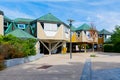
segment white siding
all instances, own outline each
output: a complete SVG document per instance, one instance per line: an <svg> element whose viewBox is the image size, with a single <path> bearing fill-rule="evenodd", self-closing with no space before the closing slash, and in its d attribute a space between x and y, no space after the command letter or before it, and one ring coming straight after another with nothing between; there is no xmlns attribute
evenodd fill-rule
<svg viewBox="0 0 120 80"><path fill-rule="evenodd" d="M46 35L47 36L51 37L56 36L54 35L58 32L56 31L44 31Z"/></svg>

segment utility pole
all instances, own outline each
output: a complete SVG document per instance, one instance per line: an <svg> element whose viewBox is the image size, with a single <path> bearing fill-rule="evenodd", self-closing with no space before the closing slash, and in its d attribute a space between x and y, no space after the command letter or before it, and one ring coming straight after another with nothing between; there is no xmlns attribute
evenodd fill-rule
<svg viewBox="0 0 120 80"><path fill-rule="evenodd" d="M72 22L75 20L70 19L66 20L69 21L70 33L70 59L72 59L72 47L71 36L71 32Z"/></svg>

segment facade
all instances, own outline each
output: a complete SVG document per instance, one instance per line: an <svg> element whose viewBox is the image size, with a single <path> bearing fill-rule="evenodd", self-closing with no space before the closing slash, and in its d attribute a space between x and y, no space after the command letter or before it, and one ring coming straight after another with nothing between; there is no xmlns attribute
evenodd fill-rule
<svg viewBox="0 0 120 80"><path fill-rule="evenodd" d="M50 13L47 14L40 17L36 19L35 19L17 18L13 20L9 19L8 17L4 16L4 14L1 10L0 13L0 34L3 35L12 34L16 36L16 37L20 37L22 35L18 35L24 33L30 34L28 35L35 38L38 40L37 45L38 49L42 52L40 53L49 53L49 54L63 51L64 52L69 51L70 37L70 27L62 21ZM84 48L86 48L86 44L92 44L90 45L99 44L103 44L104 40L98 37L99 35L99 37L104 35L104 39L108 38L105 36L110 34L102 34L103 31L98 35L98 33L96 29L93 29L93 26L91 26L87 24L84 24L76 28L73 26L71 28L72 34L71 38L72 44L73 44L72 49L76 50L80 49L78 48L80 44L84 44ZM16 29L19 33L19 31L21 32L16 35L15 33Z"/></svg>
<svg viewBox="0 0 120 80"><path fill-rule="evenodd" d="M41 48L41 50L43 53L46 49L50 54L53 53L51 52L56 53L57 49L57 48L62 46L62 47L66 48L66 42L69 41L70 37L70 33L69 33L70 31L69 26L60 20L50 13L46 14L47 15L42 16L39 18L34 20L32 19L21 18L17 18L13 20L9 19L8 17L4 16L3 12L1 10L0 17L0 32L1 32L0 34L3 35L11 34L17 37L22 38L20 37L24 35L20 35L21 34L23 33L24 34L24 32L30 34L29 36L33 36L39 40L40 44L39 46L46 48L45 49L43 52ZM18 33L15 31L21 32L20 34L16 34Z"/></svg>
<svg viewBox="0 0 120 80"><path fill-rule="evenodd" d="M112 33L104 29L103 28L100 32L99 30L98 39L98 49L101 50L102 50L103 46L104 43L110 41L110 36L111 38Z"/></svg>
<svg viewBox="0 0 120 80"><path fill-rule="evenodd" d="M56 49L61 46L66 47L66 43L69 39L70 30L68 26L69 25L67 25L63 22L54 16L50 13L47 14L37 19L37 37L41 43L49 52L50 55L53 51L54 53L58 50Z"/></svg>
<svg viewBox="0 0 120 80"><path fill-rule="evenodd" d="M90 45L95 44L99 43L98 42L98 33L94 28L93 30L91 25L90 27L88 24L84 24L82 25L75 29L76 28L71 28L73 29L72 42L73 43L77 43L75 45L76 51L78 47L78 45L83 45L81 44L85 45L83 46L85 50L86 53L86 44L92 44ZM93 34L93 32L94 32L94 33ZM74 45L73 44L73 46L74 46Z"/></svg>

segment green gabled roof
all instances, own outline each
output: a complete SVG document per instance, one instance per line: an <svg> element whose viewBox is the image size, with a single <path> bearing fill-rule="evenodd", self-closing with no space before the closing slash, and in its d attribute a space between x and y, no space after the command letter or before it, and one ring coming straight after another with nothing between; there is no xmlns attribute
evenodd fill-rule
<svg viewBox="0 0 120 80"><path fill-rule="evenodd" d="M72 32L76 31L76 28L74 26L71 26L71 31L74 31Z"/></svg>
<svg viewBox="0 0 120 80"><path fill-rule="evenodd" d="M91 28L88 24L84 24L82 25L75 30L79 31L80 30L81 31L82 30L86 31L91 29Z"/></svg>
<svg viewBox="0 0 120 80"><path fill-rule="evenodd" d="M37 20L47 22L51 22L62 23L62 21L50 13L49 13L45 15L44 15L37 19Z"/></svg>
<svg viewBox="0 0 120 80"><path fill-rule="evenodd" d="M5 35L9 35L10 34L19 38L34 38L35 40L35 37L24 31L20 29L15 29L14 31L10 32L7 34Z"/></svg>
<svg viewBox="0 0 120 80"><path fill-rule="evenodd" d="M11 23L12 19L11 19L6 16L4 16L4 20L6 21L10 21Z"/></svg>
<svg viewBox="0 0 120 80"><path fill-rule="evenodd" d="M21 18L17 18L13 20L15 21L13 22L20 23L31 23L29 22L33 21L33 19Z"/></svg>
<svg viewBox="0 0 120 80"><path fill-rule="evenodd" d="M103 29L98 33L100 34L111 35L112 33L104 29Z"/></svg>

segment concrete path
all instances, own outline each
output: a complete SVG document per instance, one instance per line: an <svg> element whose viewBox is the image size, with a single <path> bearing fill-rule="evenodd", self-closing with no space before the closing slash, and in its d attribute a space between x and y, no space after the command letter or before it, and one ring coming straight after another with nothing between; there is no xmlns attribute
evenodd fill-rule
<svg viewBox="0 0 120 80"><path fill-rule="evenodd" d="M87 54L81 53L74 53L73 55L73 59L70 60L69 58L69 54L61 55L63 54L57 54L49 56L50 55L45 56L42 58L38 60L28 63L20 65L5 69L6 70L0 71L0 80L80 80L81 75L82 71L85 61L85 60L90 58L90 53L85 53ZM105 53L99 52L95 54L97 55L97 57L91 58L92 66L92 80L120 80L120 53ZM39 69L45 65L51 66L49 68L43 69Z"/></svg>
<svg viewBox="0 0 120 80"><path fill-rule="evenodd" d="M92 60L92 70L93 68L92 76L92 80L120 80L120 53L104 53L100 52L97 54L95 54L99 57L91 58Z"/></svg>
<svg viewBox="0 0 120 80"><path fill-rule="evenodd" d="M73 59L70 60L69 58L69 54L61 55L63 54L57 54L49 56L50 55L46 56L42 57L44 58L39 59L39 60L24 64L16 66L9 68L6 69L0 72L0 80L80 80L80 75L81 75L85 60L88 58L89 58L89 54L85 54L75 53L73 55ZM52 66L46 69L38 69L45 65L49 65Z"/></svg>

